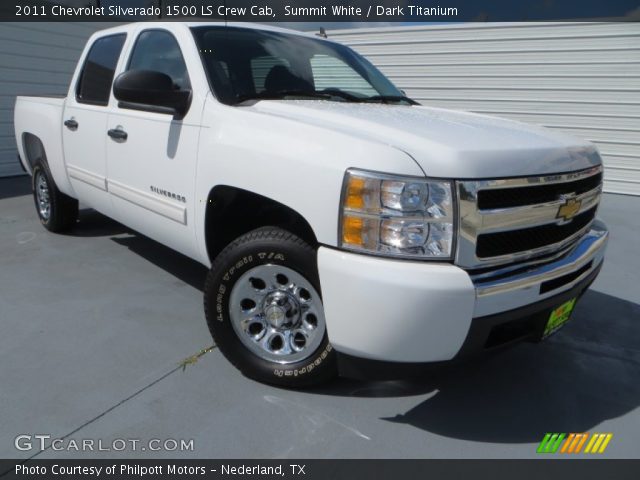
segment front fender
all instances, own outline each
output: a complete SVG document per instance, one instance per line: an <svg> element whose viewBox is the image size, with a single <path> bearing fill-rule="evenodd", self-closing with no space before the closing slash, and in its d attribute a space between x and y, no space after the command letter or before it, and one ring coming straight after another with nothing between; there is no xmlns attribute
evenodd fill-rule
<svg viewBox="0 0 640 480"><path fill-rule="evenodd" d="M199 245L204 258L206 254L204 219L209 191L216 185L226 185L250 191L272 199L300 213L310 225L320 244L336 246L340 196L345 171L352 167L417 176L424 175L418 165L405 153L391 146L354 137L337 131L300 123L284 118L257 113L247 108L222 105L211 99L205 109L202 131L198 148L198 163L196 183L196 226Z"/></svg>

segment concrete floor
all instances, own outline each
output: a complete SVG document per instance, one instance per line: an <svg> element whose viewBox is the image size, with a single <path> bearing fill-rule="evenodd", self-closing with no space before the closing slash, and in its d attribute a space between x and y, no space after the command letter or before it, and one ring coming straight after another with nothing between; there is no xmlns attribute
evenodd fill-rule
<svg viewBox="0 0 640 480"><path fill-rule="evenodd" d="M640 197L605 195L600 214L613 232L607 261L601 275L579 305L572 323L549 341L540 345L524 344L499 355L419 381L370 383L341 380L322 390L295 392L264 386L242 377L215 349L184 370L178 363L212 344L203 316L201 288L206 272L202 266L88 209L82 212L80 225L68 235L52 235L39 225L25 177L0 181L0 458L123 457L175 458L198 457L227 458L309 457L434 458L511 458L536 457L535 449L545 432L612 432L614 436L604 456L640 458L640 255ZM90 452L16 451L13 439L21 434L101 440L108 446L115 439L194 439L193 452Z"/></svg>

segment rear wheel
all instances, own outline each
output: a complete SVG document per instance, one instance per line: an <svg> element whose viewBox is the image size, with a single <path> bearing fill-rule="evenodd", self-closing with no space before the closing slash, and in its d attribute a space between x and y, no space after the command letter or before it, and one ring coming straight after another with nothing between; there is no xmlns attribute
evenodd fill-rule
<svg viewBox="0 0 640 480"><path fill-rule="evenodd" d="M205 288L205 311L210 330L217 345L226 358L247 376L258 381L292 387L303 387L321 383L335 377L337 373L335 355L328 341L326 326L317 270L315 250L305 242L289 232L276 228L262 228L242 236L225 248L216 259L208 276Z"/></svg>
<svg viewBox="0 0 640 480"><path fill-rule="evenodd" d="M77 222L78 216L78 201L66 195L59 191L46 164L42 162L38 162L33 169L32 181L33 195L37 213L40 220L44 227L53 232L62 232L69 229Z"/></svg>

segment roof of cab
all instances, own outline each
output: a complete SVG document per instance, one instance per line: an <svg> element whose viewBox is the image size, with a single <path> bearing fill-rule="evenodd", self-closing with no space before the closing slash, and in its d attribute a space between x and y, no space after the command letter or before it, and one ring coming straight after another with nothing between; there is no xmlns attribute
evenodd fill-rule
<svg viewBox="0 0 640 480"><path fill-rule="evenodd" d="M102 36L116 33L129 32L141 25L145 25L151 28L156 28L161 27L171 31L182 26L191 27L196 27L207 26L224 28L229 27L243 28L279 32L326 40L318 36L313 33L284 28L271 25L245 22L213 22L191 21L189 22L133 22L101 30L93 34L96 36Z"/></svg>

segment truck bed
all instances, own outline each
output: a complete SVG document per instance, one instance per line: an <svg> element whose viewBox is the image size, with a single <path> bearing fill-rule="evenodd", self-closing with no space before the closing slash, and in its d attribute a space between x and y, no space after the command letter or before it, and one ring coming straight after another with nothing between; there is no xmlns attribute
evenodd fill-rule
<svg viewBox="0 0 640 480"><path fill-rule="evenodd" d="M53 166L57 175L64 174L61 130L62 126L62 118L65 102L65 96L17 96L16 101L14 115L15 137L21 162L27 172L32 172L32 166L25 151L27 138L30 134L40 139L46 152L49 164Z"/></svg>
<svg viewBox="0 0 640 480"><path fill-rule="evenodd" d="M67 95L31 95L27 96L16 96L16 105L23 101L28 102L35 102L40 104L55 105L62 106Z"/></svg>

